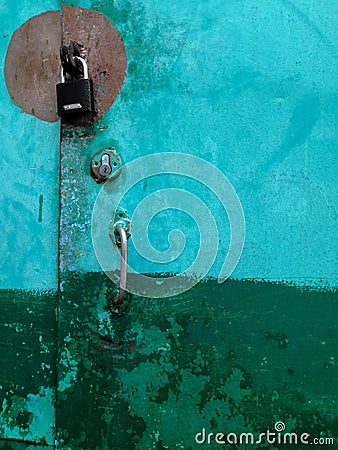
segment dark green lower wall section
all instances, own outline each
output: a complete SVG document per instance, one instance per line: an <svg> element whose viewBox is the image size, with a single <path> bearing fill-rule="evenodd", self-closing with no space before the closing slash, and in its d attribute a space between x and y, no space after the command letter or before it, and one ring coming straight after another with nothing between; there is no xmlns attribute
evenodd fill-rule
<svg viewBox="0 0 338 450"><path fill-rule="evenodd" d="M55 311L57 303L57 294L48 292L39 294L31 292L8 290L1 290L0 295L0 309L1 313L0 336L0 449L23 449L18 442L25 441L29 449L37 444L46 446L54 444L55 432L55 396L56 374L56 320Z"/></svg>
<svg viewBox="0 0 338 450"><path fill-rule="evenodd" d="M42 449L55 448L52 446L35 444L23 442L18 442L10 440L0 440L0 450L37 450Z"/></svg>
<svg viewBox="0 0 338 450"><path fill-rule="evenodd" d="M0 450L37 450L41 449L56 448L53 446L47 445L41 444L43 445L33 443L31 442L26 442L14 441L5 439L0 441Z"/></svg>
<svg viewBox="0 0 338 450"><path fill-rule="evenodd" d="M75 449L129 450L217 448L284 449L295 448L295 445L283 444L224 445L196 443L195 436L205 428L206 433L262 433L274 429L276 422L284 422L287 432L308 433L310 439L338 436L337 404L338 400L337 323L337 292L325 292L269 283L242 281L228 281L221 285L213 281L201 283L181 296L157 300L131 297L128 312L122 317L111 317L105 302L112 295L110 282L105 275L95 273L83 274L63 274L62 290L59 311L59 362L57 408L58 448ZM296 448L309 448L299 442ZM323 445L311 445L311 448L323 448Z"/></svg>
<svg viewBox="0 0 338 450"><path fill-rule="evenodd" d="M274 429L276 422L284 422L287 432L308 433L310 442L315 438L338 437L337 292L304 289L291 286L249 281L228 281L220 286L214 281L203 282L181 296L159 300L130 297L126 315L112 317L106 306L114 291L111 283L105 275L94 273L84 274L64 274L59 304L58 331L55 318L56 294L38 294L21 291L0 291L0 303L3 319L0 330L0 450L29 450L53 447L56 427L57 448L68 450L127 450L219 448L290 449L296 445L279 443L218 445L198 444L194 437L205 429L207 433L252 433L256 435ZM338 448L328 442L327 446L311 444L311 448ZM296 448L309 448L298 442Z"/></svg>

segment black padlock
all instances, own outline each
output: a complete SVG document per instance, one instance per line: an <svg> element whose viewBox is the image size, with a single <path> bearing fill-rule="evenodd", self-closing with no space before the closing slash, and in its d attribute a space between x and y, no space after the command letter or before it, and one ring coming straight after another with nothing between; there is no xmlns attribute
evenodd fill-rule
<svg viewBox="0 0 338 450"><path fill-rule="evenodd" d="M94 113L93 86L93 82L88 75L88 67L86 62L82 57L75 56L75 58L81 62L83 66L83 78L66 80L63 68L61 66L61 82L57 84L56 88L57 96L58 115L62 117L68 116L81 115L92 113Z"/></svg>

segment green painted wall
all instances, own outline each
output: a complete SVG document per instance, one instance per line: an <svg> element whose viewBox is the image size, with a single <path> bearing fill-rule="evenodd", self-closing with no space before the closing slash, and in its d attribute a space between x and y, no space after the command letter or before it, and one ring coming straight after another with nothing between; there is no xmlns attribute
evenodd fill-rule
<svg viewBox="0 0 338 450"><path fill-rule="evenodd" d="M105 304L113 295L111 284L103 274L63 274L64 281L59 320L59 345L60 357L57 411L60 447L70 449L187 449L209 448L195 443L195 435L205 428L208 433L255 433L256 439L260 432L273 431L276 421L285 423L287 432L310 433L309 443L319 436L337 436L336 405L337 401L336 326L337 295L268 283L229 281L223 286L209 280L180 296L162 300L131 298L128 314L121 318L111 318ZM270 444L264 447L257 445L224 448L251 448L290 449L294 446ZM85 411L79 418L78 411Z"/></svg>

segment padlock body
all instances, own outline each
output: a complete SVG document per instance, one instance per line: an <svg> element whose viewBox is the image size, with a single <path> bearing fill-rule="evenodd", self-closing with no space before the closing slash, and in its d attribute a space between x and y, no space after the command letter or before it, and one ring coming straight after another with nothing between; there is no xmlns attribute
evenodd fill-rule
<svg viewBox="0 0 338 450"><path fill-rule="evenodd" d="M56 87L57 97L58 115L62 117L76 115L82 115L94 112L93 91L93 83L91 79L80 79L78 80L72 80L57 84Z"/></svg>

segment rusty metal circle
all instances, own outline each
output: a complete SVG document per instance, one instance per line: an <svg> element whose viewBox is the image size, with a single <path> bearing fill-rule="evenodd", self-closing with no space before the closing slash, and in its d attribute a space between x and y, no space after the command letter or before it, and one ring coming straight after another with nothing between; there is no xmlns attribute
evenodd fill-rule
<svg viewBox="0 0 338 450"><path fill-rule="evenodd" d="M4 71L7 88L11 98L23 111L47 122L54 122L58 120L57 112L55 86L59 82L60 66L59 50L61 41L66 44L71 40L75 41L83 45L85 50L85 56L89 69L89 75L93 79L95 104L97 114L96 118L100 118L111 106L115 100L123 84L127 62L125 47L120 33L108 18L99 12L84 8L64 5L62 11L49 11L33 17L20 26L12 35L7 52Z"/></svg>

